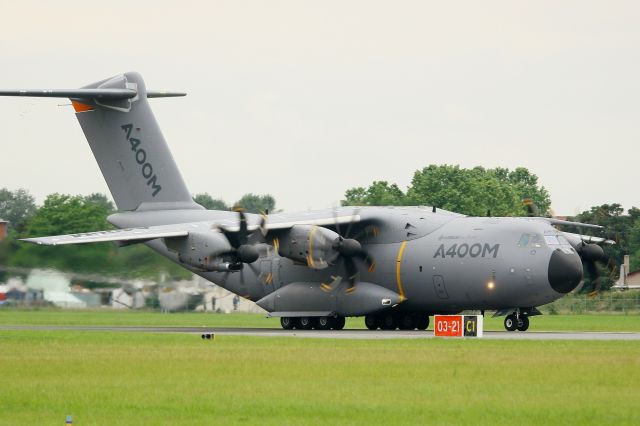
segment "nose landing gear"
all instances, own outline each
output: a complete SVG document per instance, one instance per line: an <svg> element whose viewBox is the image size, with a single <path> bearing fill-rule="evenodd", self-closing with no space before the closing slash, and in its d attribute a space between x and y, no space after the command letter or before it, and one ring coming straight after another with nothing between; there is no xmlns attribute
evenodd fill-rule
<svg viewBox="0 0 640 426"><path fill-rule="evenodd" d="M515 312L506 316L504 322L504 326L506 330L511 332L516 330L525 332L529 327L529 320L528 315L524 313L517 309Z"/></svg>

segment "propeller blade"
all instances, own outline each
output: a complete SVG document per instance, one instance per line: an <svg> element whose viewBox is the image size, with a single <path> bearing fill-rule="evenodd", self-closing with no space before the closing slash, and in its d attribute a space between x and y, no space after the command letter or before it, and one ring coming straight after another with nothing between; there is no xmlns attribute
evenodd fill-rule
<svg viewBox="0 0 640 426"><path fill-rule="evenodd" d="M591 292L589 293L589 297L593 297L598 294L601 286L600 279L595 261L596 260L589 260L585 262L587 269L588 275L592 283L593 288Z"/></svg>
<svg viewBox="0 0 640 426"><path fill-rule="evenodd" d="M237 208L236 210L239 215L239 226L238 241L239 245L243 245L247 243L248 239L247 225L247 221L243 209Z"/></svg>
<svg viewBox="0 0 640 426"><path fill-rule="evenodd" d="M357 208L353 211L351 220L348 226L345 234L345 238L349 238L355 219L358 214L360 209L358 208Z"/></svg>
<svg viewBox="0 0 640 426"><path fill-rule="evenodd" d="M337 208L338 207L334 206L333 211L334 224L335 224L337 234L340 235L341 235L339 223L338 218L338 213Z"/></svg>
<svg viewBox="0 0 640 426"><path fill-rule="evenodd" d="M367 265L368 272L372 273L375 269L375 262L373 259L366 251L362 250L362 251L358 257L361 260Z"/></svg>
<svg viewBox="0 0 640 426"><path fill-rule="evenodd" d="M528 198L523 200L523 204L524 204L527 210L527 216L530 217L538 217L539 215L539 210L538 208L532 199Z"/></svg>
<svg viewBox="0 0 640 426"><path fill-rule="evenodd" d="M326 292L330 292L334 290L342 281L342 277L340 276L332 276L332 282L328 284L322 282L320 286L322 290Z"/></svg>
<svg viewBox="0 0 640 426"><path fill-rule="evenodd" d="M354 261L352 257L343 256L343 258L345 269L347 275L347 279L350 285L350 287L354 287L357 279L358 271L357 266Z"/></svg>
<svg viewBox="0 0 640 426"><path fill-rule="evenodd" d="M261 221L259 226L260 232L264 238L265 237L267 236L268 230L266 227L268 216L268 210L262 213L261 214Z"/></svg>
<svg viewBox="0 0 640 426"><path fill-rule="evenodd" d="M249 263L247 264L252 271L256 276L256 277L260 275L260 273L256 266L252 263Z"/></svg>

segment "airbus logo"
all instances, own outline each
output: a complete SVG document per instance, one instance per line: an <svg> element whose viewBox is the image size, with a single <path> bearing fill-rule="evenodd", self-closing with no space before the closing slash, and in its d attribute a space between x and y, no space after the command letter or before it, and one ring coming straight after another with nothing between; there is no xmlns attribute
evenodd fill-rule
<svg viewBox="0 0 640 426"><path fill-rule="evenodd" d="M489 257L496 258L500 247L500 244L491 245L487 243L482 244L480 243L469 244L464 243L460 244L454 244L446 247L445 244L441 244L433 256L433 258L444 258L448 257L453 258L457 257L461 258L468 257L474 258L479 257Z"/></svg>
<svg viewBox="0 0 640 426"><path fill-rule="evenodd" d="M130 137L133 128L133 124L125 124L120 127L126 132L126 138L129 142L131 146L131 149L134 153L135 160L141 167L141 173L143 178L147 179L147 186L151 186L152 196L154 197L162 190L161 186L157 184L157 177L154 173L152 164L147 161L147 154L145 150L140 147L141 141L136 138Z"/></svg>

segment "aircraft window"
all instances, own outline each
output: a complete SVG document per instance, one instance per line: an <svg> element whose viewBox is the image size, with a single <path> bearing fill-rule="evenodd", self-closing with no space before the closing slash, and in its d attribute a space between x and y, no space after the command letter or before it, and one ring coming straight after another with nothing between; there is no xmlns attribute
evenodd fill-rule
<svg viewBox="0 0 640 426"><path fill-rule="evenodd" d="M558 239L560 244L563 245L570 245L570 244L567 239L563 236L562 235L558 235L557 238Z"/></svg>
<svg viewBox="0 0 640 426"><path fill-rule="evenodd" d="M538 248L542 247L541 240L542 240L540 236L538 235L533 235L531 238L530 242L530 246L537 248Z"/></svg>
<svg viewBox="0 0 640 426"><path fill-rule="evenodd" d="M560 244L557 237L553 235L545 235L544 238L547 245L558 245Z"/></svg>
<svg viewBox="0 0 640 426"><path fill-rule="evenodd" d="M530 235L528 234L522 234L522 235L519 241L518 242L518 246L525 247L529 244Z"/></svg>

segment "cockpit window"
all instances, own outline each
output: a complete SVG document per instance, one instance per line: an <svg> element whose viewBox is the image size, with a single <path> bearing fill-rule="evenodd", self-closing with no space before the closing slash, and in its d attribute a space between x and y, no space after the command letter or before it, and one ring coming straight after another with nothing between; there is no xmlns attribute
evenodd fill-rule
<svg viewBox="0 0 640 426"><path fill-rule="evenodd" d="M541 244L542 239L541 236L537 235L533 235L531 236L530 245L532 247L538 248L542 247L542 242Z"/></svg>
<svg viewBox="0 0 640 426"><path fill-rule="evenodd" d="M557 237L553 235L546 235L545 234L544 239L547 245L559 245L560 243Z"/></svg>
<svg viewBox="0 0 640 426"><path fill-rule="evenodd" d="M530 235L528 234L522 234L522 235L519 241L518 242L518 246L525 247L529 244Z"/></svg>
<svg viewBox="0 0 640 426"><path fill-rule="evenodd" d="M533 234L522 234L518 242L518 246L523 247L535 247L537 248L542 247L541 240L542 242L541 236ZM557 242L554 244L558 244Z"/></svg>

